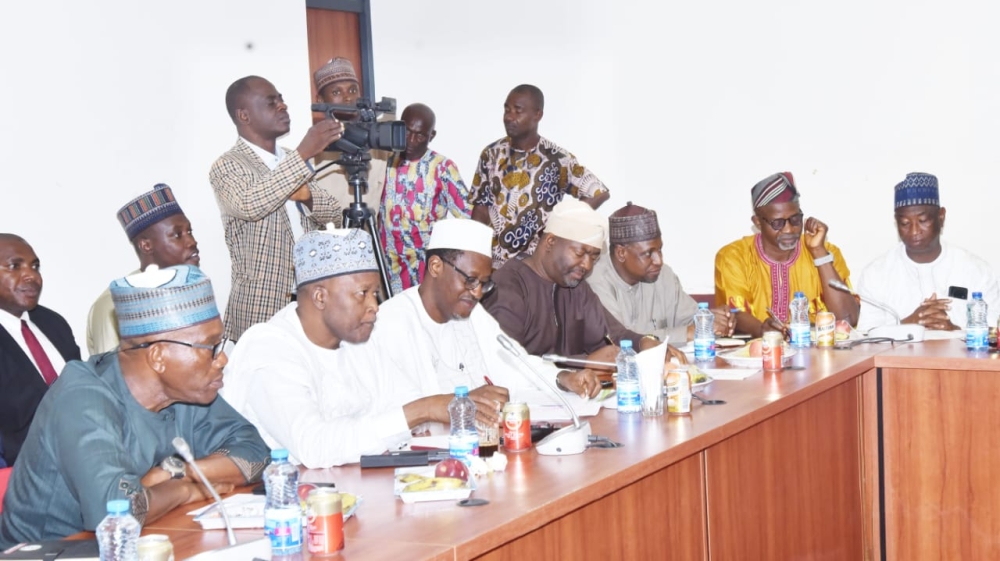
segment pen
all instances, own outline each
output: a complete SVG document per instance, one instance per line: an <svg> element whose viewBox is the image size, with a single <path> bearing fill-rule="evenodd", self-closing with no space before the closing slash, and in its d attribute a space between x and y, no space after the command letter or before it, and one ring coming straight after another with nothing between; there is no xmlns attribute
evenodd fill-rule
<svg viewBox="0 0 1000 561"><path fill-rule="evenodd" d="M770 318L772 319L783 329L786 327L784 323L779 319L778 319L776 315L770 307L767 307L766 310Z"/></svg>
<svg viewBox="0 0 1000 561"><path fill-rule="evenodd" d="M604 340L607 341L610 345L614 346L615 344L609 334L607 334L604 336Z"/></svg>
<svg viewBox="0 0 1000 561"><path fill-rule="evenodd" d="M493 386L494 385L492 381L489 377L484 375L484 379L487 385Z"/></svg>

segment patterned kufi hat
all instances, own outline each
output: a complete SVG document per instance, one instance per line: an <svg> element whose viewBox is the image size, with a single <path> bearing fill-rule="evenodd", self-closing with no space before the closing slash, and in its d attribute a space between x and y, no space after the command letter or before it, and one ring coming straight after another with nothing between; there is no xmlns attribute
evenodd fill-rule
<svg viewBox="0 0 1000 561"><path fill-rule="evenodd" d="M798 201L799 195L792 174L787 172L776 173L760 181L752 189L752 204L754 209L762 207L772 203L793 202Z"/></svg>
<svg viewBox="0 0 1000 561"><path fill-rule="evenodd" d="M655 212L640 206L634 205L629 201L626 205L609 216L609 240L611 244L625 244L646 241L658 238L662 235Z"/></svg>
<svg viewBox="0 0 1000 561"><path fill-rule="evenodd" d="M145 271L112 281L109 288L113 301L121 338L139 337L176 330L202 323L219 317L210 280L197 266L179 265L161 269L155 265L149 265Z"/></svg>
<svg viewBox="0 0 1000 561"><path fill-rule="evenodd" d="M940 206L938 179L933 175L925 173L914 172L908 174L904 180L895 186L895 208L897 209L908 206L923 205Z"/></svg>
<svg viewBox="0 0 1000 561"><path fill-rule="evenodd" d="M549 215L544 228L545 233L601 249L606 236L607 220L589 205L571 196L565 196L560 202L555 205Z"/></svg>
<svg viewBox="0 0 1000 561"><path fill-rule="evenodd" d="M118 219L131 242L137 235L150 226L164 219L174 215L183 213L175 199L171 189L167 184L156 184L154 189L135 198L120 209L117 214Z"/></svg>
<svg viewBox="0 0 1000 561"><path fill-rule="evenodd" d="M355 82L359 82L358 78L353 65L351 61L342 57L337 57L332 59L314 73L314 80L317 91L321 91L325 86L331 83L344 80L351 80Z"/></svg>
<svg viewBox="0 0 1000 561"><path fill-rule="evenodd" d="M425 249L428 251L436 249L451 249L477 253L491 258L493 232L492 228L475 220L467 218L448 218L437 221L433 224L429 242Z"/></svg>
<svg viewBox="0 0 1000 561"><path fill-rule="evenodd" d="M297 287L317 281L342 275L366 272L377 272L378 269L371 236L362 229L333 229L331 224L326 231L314 231L304 234L294 246L294 261Z"/></svg>

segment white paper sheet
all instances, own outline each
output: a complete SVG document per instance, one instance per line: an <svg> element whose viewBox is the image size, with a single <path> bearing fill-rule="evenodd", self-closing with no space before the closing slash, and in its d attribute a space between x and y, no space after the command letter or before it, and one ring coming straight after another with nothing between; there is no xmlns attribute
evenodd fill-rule
<svg viewBox="0 0 1000 561"><path fill-rule="evenodd" d="M701 368L701 370L714 380L742 380L760 372L761 368L726 368L722 369L716 368Z"/></svg>

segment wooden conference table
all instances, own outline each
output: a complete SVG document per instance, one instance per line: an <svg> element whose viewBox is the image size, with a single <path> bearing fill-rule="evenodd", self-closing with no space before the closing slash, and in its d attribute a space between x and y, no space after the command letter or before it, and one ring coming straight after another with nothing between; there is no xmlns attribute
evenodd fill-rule
<svg viewBox="0 0 1000 561"><path fill-rule="evenodd" d="M816 348L792 358L792 364L805 369L755 375L741 381L714 381L701 394L728 402L717 406L695 405L691 415L648 418L605 410L591 420L593 432L625 444L618 449L591 449L576 456L544 457L532 451L510 455L506 472L480 478L473 496L490 501L486 506L460 507L451 501L405 504L393 497L393 470L348 467L306 471L303 481L333 481L340 489L364 497L356 515L345 524L346 546L342 559L706 559L721 560L1000 559L1000 485L993 484L1000 458L1000 362L995 355L971 359L960 340L907 345L863 345L849 351ZM224 531L203 531L185 514L199 505L187 505L144 529L144 533L168 533L178 559L227 545ZM262 530L237 530L239 543L262 538Z"/></svg>

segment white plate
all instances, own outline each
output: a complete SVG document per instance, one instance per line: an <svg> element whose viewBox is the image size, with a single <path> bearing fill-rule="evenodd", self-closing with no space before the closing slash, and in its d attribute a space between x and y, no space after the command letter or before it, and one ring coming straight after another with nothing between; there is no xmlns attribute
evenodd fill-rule
<svg viewBox="0 0 1000 561"><path fill-rule="evenodd" d="M264 495L239 494L228 497L223 501L233 529L264 528L264 506L266 499ZM217 508L210 509L212 505L187 513L196 515L194 521L199 523L204 530L225 529L224 522ZM357 510L362 501L362 496L356 496L355 504L350 510L344 513L344 521L348 520Z"/></svg>
<svg viewBox="0 0 1000 561"><path fill-rule="evenodd" d="M438 491L403 492L403 488L407 485L394 478L394 493L405 503L410 504L418 502L448 500L457 500L468 498L476 486L475 476L471 476L465 487ZM407 473L414 473L428 477L434 477L436 465L415 467L397 468L394 472L395 477Z"/></svg>
<svg viewBox="0 0 1000 561"><path fill-rule="evenodd" d="M758 368L762 367L762 357L736 356L741 355L745 352L743 348L736 350L718 354L717 356L733 366L744 368ZM796 354L797 350L785 344L782 354L782 363L787 362L790 358Z"/></svg>

